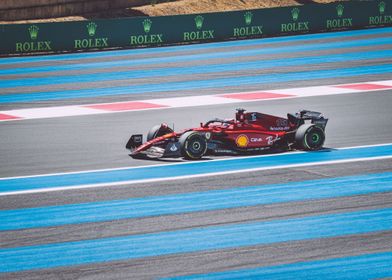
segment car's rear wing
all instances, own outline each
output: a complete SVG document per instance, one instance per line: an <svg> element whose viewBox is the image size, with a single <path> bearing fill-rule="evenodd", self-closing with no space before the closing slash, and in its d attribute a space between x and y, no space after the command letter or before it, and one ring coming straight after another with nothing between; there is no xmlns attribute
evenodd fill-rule
<svg viewBox="0 0 392 280"><path fill-rule="evenodd" d="M304 123L306 122L304 121L310 120L312 124L314 124L322 128L324 130L326 126L329 118L325 118L322 113L308 110L302 110L294 114L288 114L288 118L290 122L299 126L300 125Z"/></svg>
<svg viewBox="0 0 392 280"><path fill-rule="evenodd" d="M299 112L301 120L311 120L311 123L321 127L323 129L325 129L328 119L324 117L322 113L313 111L305 110L303 110Z"/></svg>

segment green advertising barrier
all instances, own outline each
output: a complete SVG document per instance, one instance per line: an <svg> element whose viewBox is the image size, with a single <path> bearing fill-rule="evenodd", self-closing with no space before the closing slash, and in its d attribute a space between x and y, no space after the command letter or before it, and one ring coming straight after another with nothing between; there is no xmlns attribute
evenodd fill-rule
<svg viewBox="0 0 392 280"><path fill-rule="evenodd" d="M97 49L142 47L228 40L322 32L392 25L392 0L384 0L380 1L360 1L338 2L327 4L312 4L301 6L263 9L229 12L156 17L142 17L56 23L47 23L0 25L0 55L15 54L82 51Z"/></svg>

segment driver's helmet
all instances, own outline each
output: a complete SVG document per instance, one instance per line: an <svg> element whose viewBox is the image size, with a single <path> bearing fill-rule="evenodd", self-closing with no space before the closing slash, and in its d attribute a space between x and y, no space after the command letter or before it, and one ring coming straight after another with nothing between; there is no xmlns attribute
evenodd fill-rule
<svg viewBox="0 0 392 280"><path fill-rule="evenodd" d="M244 122L245 120L245 111L247 110L240 108L236 109L237 112L236 113L236 121L240 122Z"/></svg>

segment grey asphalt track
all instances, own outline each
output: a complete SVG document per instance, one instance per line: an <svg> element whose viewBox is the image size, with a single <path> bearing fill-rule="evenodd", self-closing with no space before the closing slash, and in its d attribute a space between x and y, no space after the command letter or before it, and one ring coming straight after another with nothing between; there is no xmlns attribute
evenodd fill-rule
<svg viewBox="0 0 392 280"><path fill-rule="evenodd" d="M243 107L250 111L257 111L284 116L288 112L294 112L303 108L323 112L330 120L327 127L326 147L335 148L386 143L392 142L392 90L374 92L254 102L250 103L118 113L99 115L18 121L0 123L0 177L20 176L110 168L172 163L130 159L124 146L130 135L136 133L146 133L151 126L161 122L174 123L176 130L197 125L201 122L217 117L232 118L236 107ZM392 250L392 231L383 231L361 234L243 247L93 264L4 274L0 274L0 279L150 279L161 277L266 266L365 254ZM10 231L0 231L0 248L6 248L102 238L135 234L152 233L255 221L264 221L392 207L392 192L352 196L247 207L153 217ZM392 159L373 161L291 168L172 181L20 195L0 196L0 210L50 206L170 194L226 189L233 187L281 183L392 171ZM227 87L196 91L198 95L253 90L259 90L372 81L391 79L390 74L380 74L307 81L287 82L276 84ZM145 99L161 97L161 92L128 96L91 98L1 105L4 109ZM362 62L343 63L274 69L274 73L339 68L357 65L391 64L387 58ZM252 56L240 58L228 57L218 62L248 61L257 58ZM312 52L312 55L343 53L348 51L332 49ZM195 91L165 92L165 96L195 95ZM215 52L219 49L210 49L170 54L174 56L195 53ZM299 57L305 53L279 54L268 58ZM381 45L376 47L358 48L357 50L382 50L391 47ZM176 80L191 79L202 79L205 75L195 75L191 77L175 77ZM25 66L50 65L50 62L36 62ZM234 78L247 72L229 73ZM88 62L106 61L110 58L97 59ZM362 38L379 38L383 36L362 36ZM63 62L69 64L80 63L74 60ZM38 88L52 91L53 86ZM67 74L77 74L82 72L76 70ZM47 75L40 73L32 76L42 77ZM87 88L97 84L83 84ZM107 85L120 85L118 81ZM338 39L351 40L357 37ZM15 92L14 88L4 92ZM334 41L329 39L319 43ZM155 54L161 57L168 54ZM185 61L183 66L191 64ZM50 76L58 73L46 73ZM140 82L148 83L148 79Z"/></svg>

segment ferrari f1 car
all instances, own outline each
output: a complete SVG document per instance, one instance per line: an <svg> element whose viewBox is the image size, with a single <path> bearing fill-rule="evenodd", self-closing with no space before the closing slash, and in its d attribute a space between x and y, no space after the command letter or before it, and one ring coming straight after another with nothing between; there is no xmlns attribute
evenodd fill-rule
<svg viewBox="0 0 392 280"><path fill-rule="evenodd" d="M191 160L196 160L208 155L239 155L260 153L273 149L279 149L290 150L294 149L305 150L317 150L322 148L325 140L325 129L328 119L318 112L303 110L293 114L288 113L286 118L255 112L247 112L243 109L237 109L234 119L214 119L200 124L200 127L187 129L180 132L175 132L165 123L152 127L147 135L147 141L143 143L143 134L132 135L125 147L131 151L130 156L134 158L176 158L181 157Z"/></svg>

